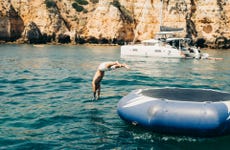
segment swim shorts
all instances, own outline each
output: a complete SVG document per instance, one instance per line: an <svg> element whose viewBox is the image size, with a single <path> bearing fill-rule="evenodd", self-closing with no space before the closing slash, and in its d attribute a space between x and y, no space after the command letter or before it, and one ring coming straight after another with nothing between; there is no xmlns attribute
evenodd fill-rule
<svg viewBox="0 0 230 150"><path fill-rule="evenodd" d="M104 62L100 64L98 68L98 70L103 71L107 71L114 70L115 69L115 65L110 67L109 69L108 67L107 69L106 64L110 62Z"/></svg>

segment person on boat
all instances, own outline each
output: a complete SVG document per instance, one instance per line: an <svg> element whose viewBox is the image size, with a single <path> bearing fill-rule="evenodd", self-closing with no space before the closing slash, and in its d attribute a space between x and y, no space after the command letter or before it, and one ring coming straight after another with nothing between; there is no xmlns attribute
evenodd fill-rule
<svg viewBox="0 0 230 150"><path fill-rule="evenodd" d="M210 57L209 54L205 53L201 53L200 48L201 47L198 47L198 51L200 55L200 58L198 59L202 59L215 60L223 60L224 58Z"/></svg>
<svg viewBox="0 0 230 150"><path fill-rule="evenodd" d="M224 60L224 58L220 58L212 57L208 57L205 59L212 60Z"/></svg>
<svg viewBox="0 0 230 150"><path fill-rule="evenodd" d="M97 70L93 78L92 82L93 98L95 100L99 99L100 95L101 86L100 85L102 79L103 79L105 72L106 71L114 70L115 69L125 67L123 68L129 69L129 66L125 64L122 64L117 61L115 62L104 62L99 65Z"/></svg>

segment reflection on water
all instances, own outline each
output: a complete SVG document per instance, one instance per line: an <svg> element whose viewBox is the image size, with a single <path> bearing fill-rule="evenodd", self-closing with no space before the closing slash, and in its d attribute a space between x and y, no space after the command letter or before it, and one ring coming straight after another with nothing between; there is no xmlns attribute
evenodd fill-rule
<svg viewBox="0 0 230 150"><path fill-rule="evenodd" d="M160 82L163 83L166 81L167 85L164 86L173 86L179 83L181 87L186 84L187 87L198 86L204 87L206 88L221 89L226 86L227 79L229 75L230 66L226 65L230 62L229 55L220 55L220 53L216 53L215 57L221 57L225 60L218 61L212 60L208 60L186 59L173 59L167 58L145 57L130 57L122 58L126 61L132 66L132 70L140 73L150 77L154 80L158 78L165 79ZM220 71L225 73L223 74L219 73ZM210 54L213 54L212 50ZM182 82L186 81L186 83Z"/></svg>
<svg viewBox="0 0 230 150"><path fill-rule="evenodd" d="M202 60L169 59L145 58L134 58L120 59L120 51L118 46L59 46L45 45L41 47L29 45L0 45L0 97L1 101L0 106L0 121L1 125L0 132L0 149L176 149L206 149L210 150L210 146L214 148L224 149L229 146L229 136L209 139L205 138L181 137L158 134L133 126L131 126L122 121L117 114L116 107L119 100L124 96L133 90L141 88L176 87L184 87L216 89L226 91L230 91L230 51L225 51L205 50L209 55L217 57L224 57L224 61ZM127 63L131 68L130 70L122 69L106 72L102 82L102 96L100 100L96 101L92 101L91 82L96 69L101 62L106 61L117 61Z"/></svg>
<svg viewBox="0 0 230 150"><path fill-rule="evenodd" d="M171 66L174 66L184 60L178 59L163 58L149 57L127 57L122 59L126 60L124 61L129 61L130 64L131 62L132 69L139 72L150 76L161 77L162 75L167 76L167 74L165 74L166 69ZM163 64L165 65L162 65Z"/></svg>

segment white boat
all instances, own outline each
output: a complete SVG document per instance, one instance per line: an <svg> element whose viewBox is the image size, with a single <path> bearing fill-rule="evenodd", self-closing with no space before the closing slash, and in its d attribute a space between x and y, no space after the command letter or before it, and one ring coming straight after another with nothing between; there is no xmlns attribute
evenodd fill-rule
<svg viewBox="0 0 230 150"><path fill-rule="evenodd" d="M157 57L178 58L194 58L199 59L203 57L207 57L209 55L207 54L201 54L200 50L196 47L194 46L190 46L191 39L189 38L175 37L172 36L183 30L183 28L174 28L162 26L161 25L160 30L161 30L154 39L144 40L141 43L137 44L133 42L131 44L123 45L121 47L121 53L120 53L122 58L129 56L136 56L153 57Z"/></svg>
<svg viewBox="0 0 230 150"><path fill-rule="evenodd" d="M160 57L179 58L185 58L188 56L189 52L187 48L183 46L188 40L187 38L173 38L171 39L166 39L166 41L163 41L159 39L155 39L145 40L143 41L139 44L133 44L125 45L121 46L121 57L132 56L136 56L155 57Z"/></svg>
<svg viewBox="0 0 230 150"><path fill-rule="evenodd" d="M120 50L120 54L122 58L132 56L156 57L179 58L197 58L197 59L202 57L200 52L198 48L189 46L191 39L187 38L183 38L179 37L179 39L171 36L179 32L183 31L183 28L175 28L163 26L160 25L160 32L156 34L158 35L156 36L161 36L153 39L145 40L138 44L135 43L136 36L135 35L134 40L131 44L123 45L121 46ZM161 25L162 23L162 16L161 18ZM161 17L162 15L162 9L161 11ZM163 0L162 2L162 7L163 5Z"/></svg>

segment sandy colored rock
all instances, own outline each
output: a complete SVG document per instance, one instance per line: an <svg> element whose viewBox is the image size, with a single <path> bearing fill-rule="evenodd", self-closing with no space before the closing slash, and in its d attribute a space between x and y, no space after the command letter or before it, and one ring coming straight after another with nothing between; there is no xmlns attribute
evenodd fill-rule
<svg viewBox="0 0 230 150"><path fill-rule="evenodd" d="M55 42L58 42L57 38L59 34L69 36L72 43L75 43L76 38L81 38L86 40L94 38L98 40L105 39L109 41L118 40L127 41L131 41L135 38L136 42L137 41L153 38L159 30L161 21L160 17L161 7L161 0L85 0L83 4L76 0L40 0L36 1L26 0L0 0L0 40L13 40L21 38L26 26L27 26L32 22L36 24L42 35L53 36L56 38ZM162 15L163 16L162 25L174 27L184 28L184 32L180 35L190 37L195 41L198 39L203 39L208 43L216 43L216 40L220 37L224 37L225 46L229 43L230 33L230 1L222 0L218 1L202 0L204 1L186 0L181 1L175 0L167 0L169 1L164 1Z"/></svg>

